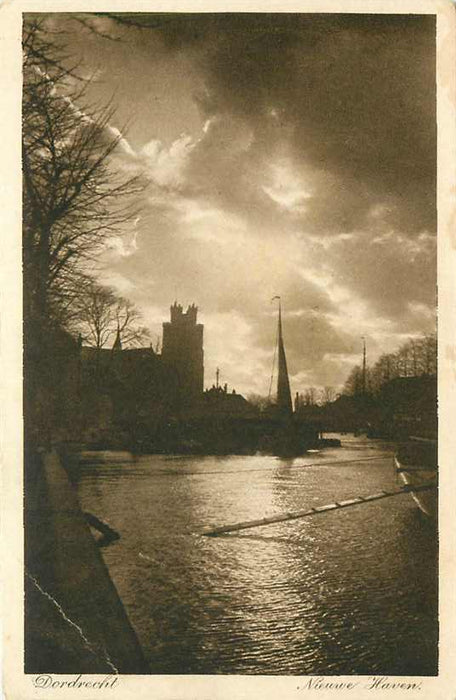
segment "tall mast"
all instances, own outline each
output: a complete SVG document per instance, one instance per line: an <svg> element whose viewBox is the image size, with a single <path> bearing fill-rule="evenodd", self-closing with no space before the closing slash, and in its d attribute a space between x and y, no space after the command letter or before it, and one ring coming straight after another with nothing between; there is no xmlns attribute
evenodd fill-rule
<svg viewBox="0 0 456 700"><path fill-rule="evenodd" d="M283 340L281 309L281 304L280 297L276 297L279 301L278 332L278 373L277 396L277 405L281 414L286 415L291 415L293 410L286 358Z"/></svg>
<svg viewBox="0 0 456 700"><path fill-rule="evenodd" d="M363 358L362 379L362 389L363 395L365 395L367 386L366 379L366 343L364 335L362 338L363 340Z"/></svg>

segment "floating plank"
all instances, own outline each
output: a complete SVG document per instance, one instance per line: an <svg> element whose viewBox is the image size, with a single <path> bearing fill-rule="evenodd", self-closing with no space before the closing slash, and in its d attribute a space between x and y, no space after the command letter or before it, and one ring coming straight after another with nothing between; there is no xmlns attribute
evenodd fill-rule
<svg viewBox="0 0 456 700"><path fill-rule="evenodd" d="M395 491L382 491L366 496L361 496L343 501L315 507L302 511L288 512L260 519L222 526L201 532L202 536L214 537L236 531L253 528L306 517L341 509L399 495L406 493L430 490L436 488L435 484L428 484L412 487L407 485Z"/></svg>
<svg viewBox="0 0 456 700"><path fill-rule="evenodd" d="M342 508L352 505L357 504L362 502L364 500L360 497L356 497L356 498L346 500L338 502L337 503L338 506Z"/></svg>
<svg viewBox="0 0 456 700"><path fill-rule="evenodd" d="M364 501L369 501L378 500L387 496L388 495L394 495L394 492L389 492L383 491L362 497Z"/></svg>
<svg viewBox="0 0 456 700"><path fill-rule="evenodd" d="M316 512L322 512L327 510L331 510L337 508L336 502L332 504L316 507L313 509L312 510Z"/></svg>

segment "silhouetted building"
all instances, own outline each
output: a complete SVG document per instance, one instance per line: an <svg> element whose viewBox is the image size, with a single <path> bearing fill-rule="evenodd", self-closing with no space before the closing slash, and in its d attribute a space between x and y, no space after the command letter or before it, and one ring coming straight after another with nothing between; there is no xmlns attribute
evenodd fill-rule
<svg viewBox="0 0 456 700"><path fill-rule="evenodd" d="M123 348L118 330L112 348L80 347L81 369L81 396L84 406L83 432L90 431L94 436L102 434L116 426L119 431L125 429L131 436L139 432L147 434L156 429L159 423L169 417L193 416L200 406L203 396L203 325L197 323L197 307L192 304L184 313L182 306L175 303L171 308L170 321L163 323L162 354L156 353L151 347Z"/></svg>
<svg viewBox="0 0 456 700"><path fill-rule="evenodd" d="M170 307L171 321L163 323L163 332L162 351L161 355L163 366L175 374L179 391L179 398L182 405L189 405L200 399L203 393L204 373L203 332L203 325L197 323L197 307L193 304L187 307L187 311L183 313L183 307L176 302Z"/></svg>
<svg viewBox="0 0 456 700"><path fill-rule="evenodd" d="M209 389L204 392L204 399L202 409L207 415L233 417L258 416L260 411L255 407L240 394L233 389L229 393L227 383L223 387L214 385Z"/></svg>

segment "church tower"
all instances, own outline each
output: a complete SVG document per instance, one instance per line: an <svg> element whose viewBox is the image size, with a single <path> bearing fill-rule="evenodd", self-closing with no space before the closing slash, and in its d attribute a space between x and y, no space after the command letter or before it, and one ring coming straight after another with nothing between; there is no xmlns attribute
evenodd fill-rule
<svg viewBox="0 0 456 700"><path fill-rule="evenodd" d="M203 337L203 325L197 322L197 307L193 304L188 307L185 313L183 307L175 302L170 308L170 322L163 322L162 363L176 374L180 400L184 404L190 404L199 399L203 394L204 372Z"/></svg>

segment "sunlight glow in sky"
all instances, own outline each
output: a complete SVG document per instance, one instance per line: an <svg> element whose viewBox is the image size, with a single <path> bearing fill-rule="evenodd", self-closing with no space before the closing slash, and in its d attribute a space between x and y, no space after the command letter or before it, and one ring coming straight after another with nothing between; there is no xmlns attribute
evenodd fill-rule
<svg viewBox="0 0 456 700"><path fill-rule="evenodd" d="M210 387L220 366L223 381L243 393L268 393L276 322L272 296L281 294L284 312L284 332L293 394L310 386L341 386L353 365L360 361L364 334L372 363L381 353L393 351L409 337L434 330L436 269L434 18L410 16L284 15L180 15L157 29L122 28L109 19L97 18L98 25L122 41L105 40L81 27L68 35L68 50L81 58L86 73L93 75L91 95L99 103L113 98L117 111L111 129L124 135L116 154L116 166L128 172L145 172L150 184L142 196L142 212L121 240L111 240L105 249L103 278L139 306L155 339L174 299L185 305L196 302L205 331L205 384ZM54 16L53 26L65 26L71 21Z"/></svg>

